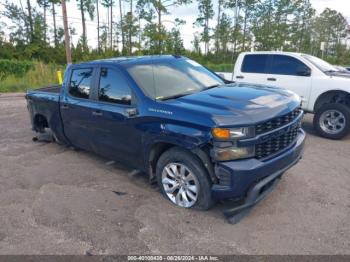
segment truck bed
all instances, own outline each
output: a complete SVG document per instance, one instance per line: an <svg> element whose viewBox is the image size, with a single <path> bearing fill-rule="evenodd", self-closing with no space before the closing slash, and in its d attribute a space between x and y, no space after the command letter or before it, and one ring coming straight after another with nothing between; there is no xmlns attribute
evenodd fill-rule
<svg viewBox="0 0 350 262"><path fill-rule="evenodd" d="M44 92L56 93L59 94L61 90L61 85L54 85L50 86L44 87L36 89L35 90L35 91Z"/></svg>

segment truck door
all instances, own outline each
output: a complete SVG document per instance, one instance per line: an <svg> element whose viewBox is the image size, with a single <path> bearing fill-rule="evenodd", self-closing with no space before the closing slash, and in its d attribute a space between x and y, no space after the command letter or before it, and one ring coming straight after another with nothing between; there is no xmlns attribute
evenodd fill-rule
<svg viewBox="0 0 350 262"><path fill-rule="evenodd" d="M94 130L91 102L93 79L94 74L96 74L96 70L92 67L85 67L81 68L79 67L72 70L70 78L65 87L65 93L60 101L60 109L65 135L74 146L87 150L92 150L91 143L94 135Z"/></svg>
<svg viewBox="0 0 350 262"><path fill-rule="evenodd" d="M269 55L265 54L247 54L243 56L242 62L237 61L237 66L241 65L241 68L235 68L235 71L233 81L249 83L256 84L268 84L266 73L267 68L269 59Z"/></svg>
<svg viewBox="0 0 350 262"><path fill-rule="evenodd" d="M267 71L267 79L270 85L286 89L294 92L300 96L302 100L304 108L307 107L308 101L310 94L312 82L311 81L311 69L301 61L294 57L287 55L273 54L271 57L269 65Z"/></svg>
<svg viewBox="0 0 350 262"><path fill-rule="evenodd" d="M94 151L109 158L123 161L134 167L138 167L143 163L141 145L141 132L137 129L138 113L136 106L136 99L124 75L116 68L106 66L99 69L97 88L93 105L95 114L93 116L96 129L96 133L93 140L93 145Z"/></svg>

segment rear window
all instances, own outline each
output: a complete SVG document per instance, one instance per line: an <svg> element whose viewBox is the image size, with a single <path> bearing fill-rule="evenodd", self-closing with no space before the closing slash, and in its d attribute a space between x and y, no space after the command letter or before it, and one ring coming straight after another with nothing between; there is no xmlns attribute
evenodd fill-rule
<svg viewBox="0 0 350 262"><path fill-rule="evenodd" d="M256 54L252 55L245 55L244 59L242 64L241 71L247 73L265 73L269 56L270 55L259 54Z"/></svg>
<svg viewBox="0 0 350 262"><path fill-rule="evenodd" d="M91 68L88 68L84 69L76 69L72 70L72 74L69 87L69 94L75 97L88 99L89 98L91 85L93 69Z"/></svg>

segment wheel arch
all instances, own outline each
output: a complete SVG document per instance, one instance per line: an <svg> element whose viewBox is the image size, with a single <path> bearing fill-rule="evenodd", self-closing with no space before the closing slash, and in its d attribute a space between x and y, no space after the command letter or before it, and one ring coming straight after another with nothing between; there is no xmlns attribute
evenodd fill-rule
<svg viewBox="0 0 350 262"><path fill-rule="evenodd" d="M207 171L210 178L213 182L218 182L214 172L214 168L213 164L210 160L208 149L204 146L197 146L193 148L187 148L182 145L177 144L163 141L164 142L160 142L154 143L151 147L147 156L148 161L147 166L150 180L153 181L155 178L155 172L157 163L161 155L165 152L171 148L177 147L188 151L198 158L202 163L204 167Z"/></svg>
<svg viewBox="0 0 350 262"><path fill-rule="evenodd" d="M323 93L320 95L319 96L316 101L314 107L314 112L316 112L323 104L330 103L342 103L350 106L350 93L343 90L332 90Z"/></svg>
<svg viewBox="0 0 350 262"><path fill-rule="evenodd" d="M33 127L35 131L39 132L43 132L45 128L47 128L49 127L47 118L44 115L40 114L36 114L33 118Z"/></svg>

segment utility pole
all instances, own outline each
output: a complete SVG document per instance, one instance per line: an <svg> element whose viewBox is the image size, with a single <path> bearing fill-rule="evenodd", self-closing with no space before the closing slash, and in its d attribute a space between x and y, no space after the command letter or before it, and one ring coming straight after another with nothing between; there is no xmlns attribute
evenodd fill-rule
<svg viewBox="0 0 350 262"><path fill-rule="evenodd" d="M67 65L72 64L71 49L70 42L68 25L67 18L66 4L65 0L61 0L62 9L62 13L63 19L64 27L65 43L66 55Z"/></svg>
<svg viewBox="0 0 350 262"><path fill-rule="evenodd" d="M113 2L114 4L113 0L110 0L110 47L112 51L113 49Z"/></svg>
<svg viewBox="0 0 350 262"><path fill-rule="evenodd" d="M232 61L234 64L234 59L236 51L237 32L238 20L238 0L235 0L235 4L234 21L234 33L235 37L234 44L234 49L232 53Z"/></svg>
<svg viewBox="0 0 350 262"><path fill-rule="evenodd" d="M96 4L97 18L97 40L98 46L97 50L98 48L98 53L100 53L100 46L101 48L100 41L100 28L99 13L99 0L96 0Z"/></svg>
<svg viewBox="0 0 350 262"><path fill-rule="evenodd" d="M239 1L235 0L235 25L233 26L237 27L238 23L238 2Z"/></svg>

